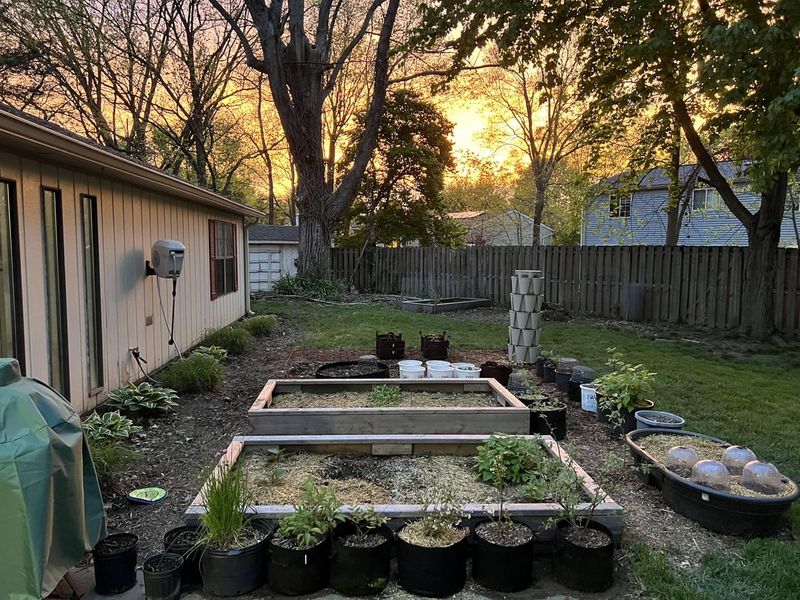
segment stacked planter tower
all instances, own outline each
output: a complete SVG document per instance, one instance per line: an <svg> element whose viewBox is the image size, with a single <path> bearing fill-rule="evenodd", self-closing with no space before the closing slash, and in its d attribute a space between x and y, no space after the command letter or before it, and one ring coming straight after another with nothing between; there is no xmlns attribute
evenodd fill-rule
<svg viewBox="0 0 800 600"><path fill-rule="evenodd" d="M508 348L509 361L527 364L534 363L539 355L539 336L541 324L541 313L544 297L544 278L541 270L516 270L512 280L511 302Z"/></svg>

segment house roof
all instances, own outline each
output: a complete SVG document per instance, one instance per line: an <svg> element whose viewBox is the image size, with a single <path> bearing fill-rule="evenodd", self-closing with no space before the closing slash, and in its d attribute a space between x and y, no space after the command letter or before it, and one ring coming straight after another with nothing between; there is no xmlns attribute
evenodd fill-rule
<svg viewBox="0 0 800 600"><path fill-rule="evenodd" d="M483 215L487 211L463 211L459 212L455 212L447 213L450 217L457 220L464 219L469 219L477 217Z"/></svg>
<svg viewBox="0 0 800 600"><path fill-rule="evenodd" d="M595 186L601 195L604 188L627 184L633 184L639 190L648 190L668 188L671 182L668 168L654 168L639 177L638 182L634 174L627 172L618 174L601 181ZM748 181L747 172L750 162L719 161L717 164L723 176L729 180L739 182ZM679 172L679 182L684 183L699 166L695 164L680 165ZM698 177L707 178L706 172L700 167Z"/></svg>
<svg viewBox="0 0 800 600"><path fill-rule="evenodd" d="M144 188L244 216L260 217L264 214L253 208L230 199L112 149L108 148L47 121L0 103L0 146L13 153L29 154L52 162L128 182Z"/></svg>
<svg viewBox="0 0 800 600"><path fill-rule="evenodd" d="M255 225L248 228L248 240L251 242L274 243L299 243L299 227L294 226L272 225Z"/></svg>
<svg viewBox="0 0 800 600"><path fill-rule="evenodd" d="M474 218L485 215L494 215L504 214L508 215L512 213L513 217L522 219L533 223L533 217L515 209L509 209L504 211L499 211L495 213L491 213L487 211L467 211L447 213L452 218L458 220L465 220ZM554 233L554 229L542 222L540 226Z"/></svg>

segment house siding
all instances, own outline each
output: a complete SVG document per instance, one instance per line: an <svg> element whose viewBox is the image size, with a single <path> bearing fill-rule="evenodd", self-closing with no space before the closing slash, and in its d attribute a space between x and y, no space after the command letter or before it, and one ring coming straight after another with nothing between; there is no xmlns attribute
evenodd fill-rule
<svg viewBox="0 0 800 600"><path fill-rule="evenodd" d="M62 203L69 368L69 399L79 412L90 410L110 392L142 376L128 349L138 346L149 370L160 367L178 355L175 347L168 344L169 335L161 317L155 277L144 277L145 261L149 259L151 244L159 239L177 239L186 245L186 256L177 289L175 324L175 338L182 351L198 343L206 330L226 325L242 316L246 309L246 285L240 283L238 291L210 300L208 219L217 219L234 223L236 227L239 282L245 281L244 263L246 239L243 216L72 169L0 151L0 178L12 181L16 191L20 240L21 303L27 375L49 382L44 273L41 186L60 189ZM97 197L103 388L99 390L88 390L87 331L82 246L81 193ZM161 294L168 317L171 311L171 281L160 280Z"/></svg>
<svg viewBox="0 0 800 600"><path fill-rule="evenodd" d="M530 246L533 242L533 219L521 213L516 213L512 211L512 215L508 212L494 213L488 213L470 218L458 219L458 222L469 230L465 238L468 245L477 239L485 240L485 244L478 245L505 246ZM541 245L548 245L552 242L553 230L543 225L540 230Z"/></svg>
<svg viewBox="0 0 800 600"><path fill-rule="evenodd" d="M666 239L667 217L665 210L668 200L668 189L647 189L634 192L631 205L631 216L627 218L611 217L609 209L609 199L607 195L598 196L584 215L582 245L591 246L635 245L664 245ZM724 206L720 209L686 212L679 235L679 245L696 246L747 246L747 236L743 224ZM786 247L796 242L791 217L787 214L782 223L780 245ZM758 209L760 198L752 194L739 194L742 201L753 213Z"/></svg>

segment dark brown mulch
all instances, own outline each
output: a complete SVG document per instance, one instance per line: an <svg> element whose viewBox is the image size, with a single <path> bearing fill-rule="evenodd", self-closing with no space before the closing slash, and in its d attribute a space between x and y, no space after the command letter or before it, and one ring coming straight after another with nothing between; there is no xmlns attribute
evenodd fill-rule
<svg viewBox="0 0 800 600"><path fill-rule="evenodd" d="M475 530L475 534L481 538L491 543L506 547L512 547L521 546L529 542L533 537L533 532L527 527L519 523L509 522L500 522L490 521L480 524Z"/></svg>

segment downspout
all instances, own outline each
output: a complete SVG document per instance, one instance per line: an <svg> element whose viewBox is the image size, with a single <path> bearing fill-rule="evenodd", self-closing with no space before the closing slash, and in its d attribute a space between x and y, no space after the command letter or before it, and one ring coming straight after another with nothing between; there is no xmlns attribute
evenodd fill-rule
<svg viewBox="0 0 800 600"><path fill-rule="evenodd" d="M257 224L259 220L243 218L243 233L242 238L244 246L243 252L244 260L244 280L245 302L245 315L250 316L254 315L255 313L251 308L250 279L249 264L250 266L249 255L249 228Z"/></svg>

